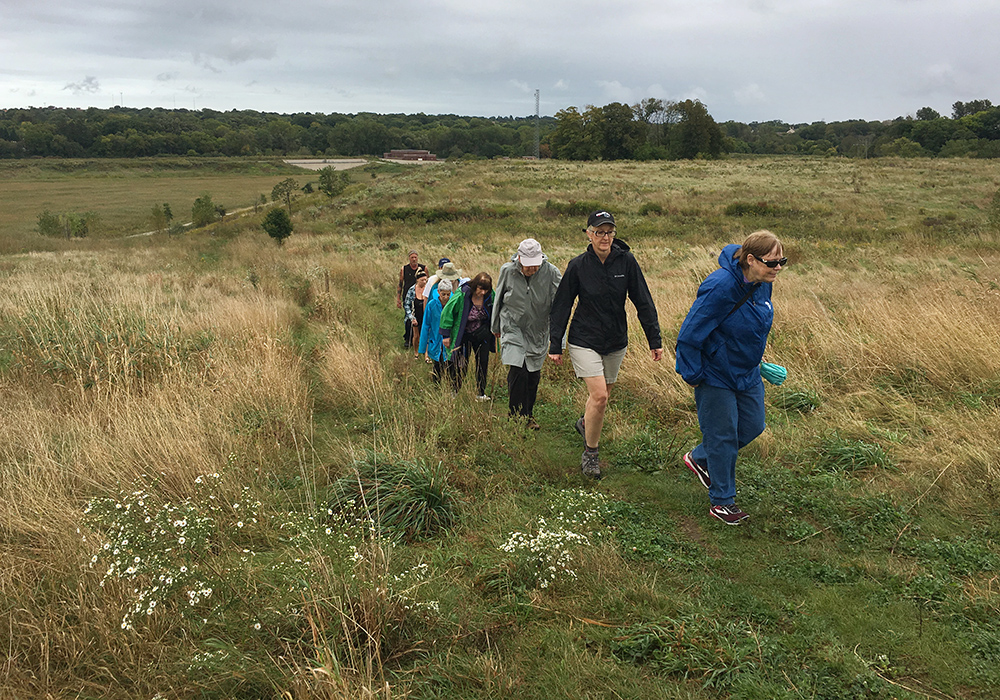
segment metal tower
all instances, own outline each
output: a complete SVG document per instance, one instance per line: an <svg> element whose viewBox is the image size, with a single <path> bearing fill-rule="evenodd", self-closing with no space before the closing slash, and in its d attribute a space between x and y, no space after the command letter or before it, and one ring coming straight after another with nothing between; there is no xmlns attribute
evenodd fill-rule
<svg viewBox="0 0 1000 700"><path fill-rule="evenodd" d="M536 159L540 158L540 127L539 104L540 92L537 88L535 91L535 101L534 146L534 155Z"/></svg>

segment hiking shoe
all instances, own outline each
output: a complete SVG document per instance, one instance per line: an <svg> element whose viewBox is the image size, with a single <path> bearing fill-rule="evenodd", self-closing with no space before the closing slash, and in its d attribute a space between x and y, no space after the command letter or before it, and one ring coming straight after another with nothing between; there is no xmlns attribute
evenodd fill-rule
<svg viewBox="0 0 1000 700"><path fill-rule="evenodd" d="M527 420L526 427L531 430L536 431L540 430L540 426L534 418L529 416Z"/></svg>
<svg viewBox="0 0 1000 700"><path fill-rule="evenodd" d="M750 516L734 504L730 505L714 505L710 507L709 514L714 517L729 525L739 525Z"/></svg>
<svg viewBox="0 0 1000 700"><path fill-rule="evenodd" d="M707 468L697 463L693 458L690 451L683 455L682 459L684 463L696 476L705 488L710 488L711 484L711 480Z"/></svg>
<svg viewBox="0 0 1000 700"><path fill-rule="evenodd" d="M584 476L595 479L601 479L601 472L599 464L599 454L597 450L592 451L588 450L584 450L581 459L581 470Z"/></svg>
<svg viewBox="0 0 1000 700"><path fill-rule="evenodd" d="M485 394L481 394L476 397L476 400L480 402L487 402L492 400L492 397L489 396Z"/></svg>
<svg viewBox="0 0 1000 700"><path fill-rule="evenodd" d="M576 422L575 427L578 433L586 440L585 431L585 423L584 416L581 416Z"/></svg>

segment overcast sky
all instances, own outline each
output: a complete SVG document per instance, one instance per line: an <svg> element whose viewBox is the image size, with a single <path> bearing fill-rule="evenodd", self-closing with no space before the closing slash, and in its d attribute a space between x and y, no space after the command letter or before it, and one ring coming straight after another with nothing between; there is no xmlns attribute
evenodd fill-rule
<svg viewBox="0 0 1000 700"><path fill-rule="evenodd" d="M501 0L70 0L63 2L0 0L0 107L52 106L109 108L115 106L306 112L451 113L482 116L533 115L535 90L539 89L541 114L552 115L566 107L636 102L647 97L701 100L717 120L803 122L895 118L927 105L950 117L953 102L984 98L1000 104L1000 0Z"/></svg>

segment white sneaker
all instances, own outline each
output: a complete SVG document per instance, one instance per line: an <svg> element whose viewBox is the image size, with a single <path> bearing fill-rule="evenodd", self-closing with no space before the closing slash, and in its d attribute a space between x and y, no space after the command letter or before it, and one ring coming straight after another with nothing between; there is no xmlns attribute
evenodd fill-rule
<svg viewBox="0 0 1000 700"><path fill-rule="evenodd" d="M484 394L476 397L476 400L482 402L490 401L493 399L489 396Z"/></svg>

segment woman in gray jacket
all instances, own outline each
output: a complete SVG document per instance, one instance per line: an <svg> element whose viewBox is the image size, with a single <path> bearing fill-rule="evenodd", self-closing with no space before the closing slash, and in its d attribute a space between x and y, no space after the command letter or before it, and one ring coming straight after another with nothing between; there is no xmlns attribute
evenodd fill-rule
<svg viewBox="0 0 1000 700"><path fill-rule="evenodd" d="M549 346L549 319L551 307L561 278L558 268L548 262L537 240L529 238L522 241L511 261L501 267L495 291L492 331L500 340L500 359L508 368L509 410L511 415L525 417L529 428L536 431L540 427L532 416L542 367Z"/></svg>

